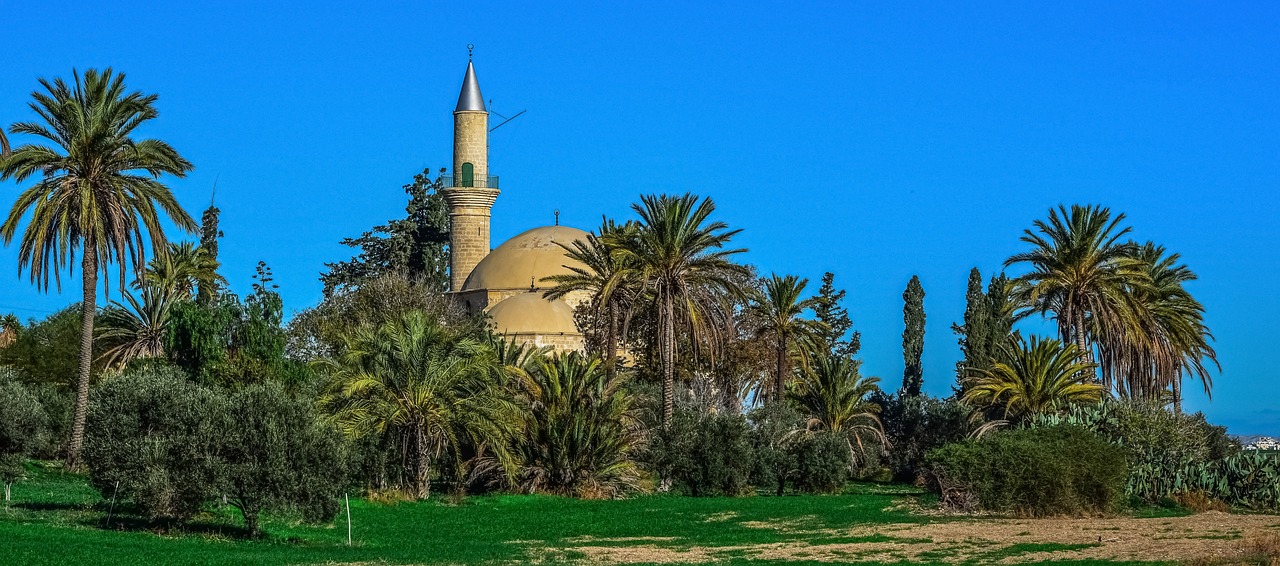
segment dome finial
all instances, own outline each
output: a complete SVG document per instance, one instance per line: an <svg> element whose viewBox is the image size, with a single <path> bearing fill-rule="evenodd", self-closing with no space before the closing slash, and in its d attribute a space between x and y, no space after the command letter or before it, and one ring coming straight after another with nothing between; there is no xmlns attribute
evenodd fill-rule
<svg viewBox="0 0 1280 566"><path fill-rule="evenodd" d="M467 46L468 52L468 57L470 63L472 61L474 45L472 44L468 44Z"/></svg>
<svg viewBox="0 0 1280 566"><path fill-rule="evenodd" d="M559 226L559 220L560 210L555 208L554 212L555 222L555 226Z"/></svg>

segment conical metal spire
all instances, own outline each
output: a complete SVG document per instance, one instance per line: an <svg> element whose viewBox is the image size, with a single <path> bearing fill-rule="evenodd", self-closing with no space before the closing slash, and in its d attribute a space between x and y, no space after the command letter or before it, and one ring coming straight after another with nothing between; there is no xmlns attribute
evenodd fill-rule
<svg viewBox="0 0 1280 566"><path fill-rule="evenodd" d="M472 63L469 60L462 88L455 111L486 111L484 102Z"/></svg>

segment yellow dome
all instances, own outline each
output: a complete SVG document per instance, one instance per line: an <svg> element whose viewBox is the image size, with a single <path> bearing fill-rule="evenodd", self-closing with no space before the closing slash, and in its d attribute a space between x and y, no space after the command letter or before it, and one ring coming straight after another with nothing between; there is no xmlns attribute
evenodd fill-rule
<svg viewBox="0 0 1280 566"><path fill-rule="evenodd" d="M573 308L561 300L546 300L540 292L525 292L510 297L497 303L488 311L497 333L510 335L523 334L579 334L574 319Z"/></svg>
<svg viewBox="0 0 1280 566"><path fill-rule="evenodd" d="M557 242L569 245L576 240L585 240L588 232L565 226L546 226L525 231L500 245L479 262L462 286L462 291L485 289L489 290L546 288L551 285L542 281L543 277L571 273L566 265L581 267L581 263L568 259Z"/></svg>

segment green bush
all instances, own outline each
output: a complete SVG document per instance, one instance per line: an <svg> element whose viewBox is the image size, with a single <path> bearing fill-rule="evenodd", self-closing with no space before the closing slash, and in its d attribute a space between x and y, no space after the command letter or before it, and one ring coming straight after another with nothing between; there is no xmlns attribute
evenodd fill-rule
<svg viewBox="0 0 1280 566"><path fill-rule="evenodd" d="M752 442L755 460L750 481L757 487L771 489L778 495L783 495L786 488L798 472L797 446L803 439L799 431L803 427L804 419L793 407L784 403L773 403L753 411L748 415L752 426Z"/></svg>
<svg viewBox="0 0 1280 566"><path fill-rule="evenodd" d="M132 502L141 515L153 519L185 520L197 513L205 502L218 494L221 476L221 468L217 453L226 430L225 401L210 391L190 382L178 368L150 367L106 381L94 391L89 405L84 454L91 482L104 498Z"/></svg>
<svg viewBox="0 0 1280 566"><path fill-rule="evenodd" d="M1110 512L1118 509L1123 499L1127 470L1123 452L1097 435L1080 427L1059 426L999 432L988 438L953 444L932 451L925 457L932 479L931 484L940 494L944 503L967 510L976 508L1034 516Z"/></svg>
<svg viewBox="0 0 1280 566"><path fill-rule="evenodd" d="M672 482L673 487L694 496L735 496L747 494L753 489L749 479L755 464L748 423L743 416L724 414L705 414L692 410L679 410L674 415L670 426L659 429L652 434L650 449L650 461L654 470L663 478Z"/></svg>
<svg viewBox="0 0 1280 566"><path fill-rule="evenodd" d="M847 437L843 435L827 432L819 432L805 438L797 444L797 472L795 476L794 484L797 490L812 493L834 493L842 489L850 479L851 455Z"/></svg>
<svg viewBox="0 0 1280 566"><path fill-rule="evenodd" d="M84 452L92 484L105 498L133 504L140 515L148 519L184 521L198 513L205 504L223 496L243 513L250 535L258 535L258 515L262 510L296 511L309 520L328 520L334 515L347 472L340 434L316 415L313 402L291 398L277 385L252 385L233 393L194 384L178 367L147 365L105 382L92 393L88 415L89 421Z"/></svg>
<svg viewBox="0 0 1280 566"><path fill-rule="evenodd" d="M262 510L297 511L310 521L330 521L338 510L338 501L346 474L340 434L335 428L321 422L312 403L291 398L277 385L254 385L235 393L230 400L231 413L218 452L223 474L223 485L230 503L241 511L251 537L259 534L258 516Z"/></svg>
<svg viewBox="0 0 1280 566"><path fill-rule="evenodd" d="M1030 423L1034 428L1064 424L1084 427L1122 448L1128 460L1130 471L1125 492L1130 496L1152 504L1187 491L1192 477L1200 478L1210 470L1226 470L1220 463L1240 452L1239 444L1227 435L1225 428L1208 423L1203 414L1174 413L1159 406L1135 401L1109 401L1098 404L1074 407L1064 414L1040 417Z"/></svg>
<svg viewBox="0 0 1280 566"><path fill-rule="evenodd" d="M0 480L5 484L5 502L10 500L10 485L25 477L25 460L43 445L48 431L48 419L37 397L29 387L16 379L16 373L0 367Z"/></svg>

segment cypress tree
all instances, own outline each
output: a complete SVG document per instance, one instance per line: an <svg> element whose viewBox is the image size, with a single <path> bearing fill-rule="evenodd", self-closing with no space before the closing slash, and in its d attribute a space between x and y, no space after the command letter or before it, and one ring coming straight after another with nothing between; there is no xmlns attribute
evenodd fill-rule
<svg viewBox="0 0 1280 566"><path fill-rule="evenodd" d="M993 358L1001 356L1001 348L1013 334L1014 314L1014 307L1009 278L1002 273L991 278L986 292L987 320L987 354Z"/></svg>
<svg viewBox="0 0 1280 566"><path fill-rule="evenodd" d="M218 239L224 235L219 228L220 209L216 207L211 199L210 205L203 213L201 218L199 247L216 263L218 252ZM213 297L219 292L217 279L197 282L197 297L200 303L207 306L211 304Z"/></svg>
<svg viewBox="0 0 1280 566"><path fill-rule="evenodd" d="M925 315L923 301L925 294L918 277L913 275L903 295L904 303L904 315L903 352L905 365L902 392L903 396L920 396L923 379L922 358L925 328Z"/></svg>
<svg viewBox="0 0 1280 566"><path fill-rule="evenodd" d="M983 281L979 269L975 267L970 272L966 297L966 308L962 325L953 325L953 331L960 336L958 341L961 348L962 358L957 365L957 379L963 392L963 383L969 372L974 369L988 369L991 364L993 338L990 317L992 307L991 302L983 287Z"/></svg>

